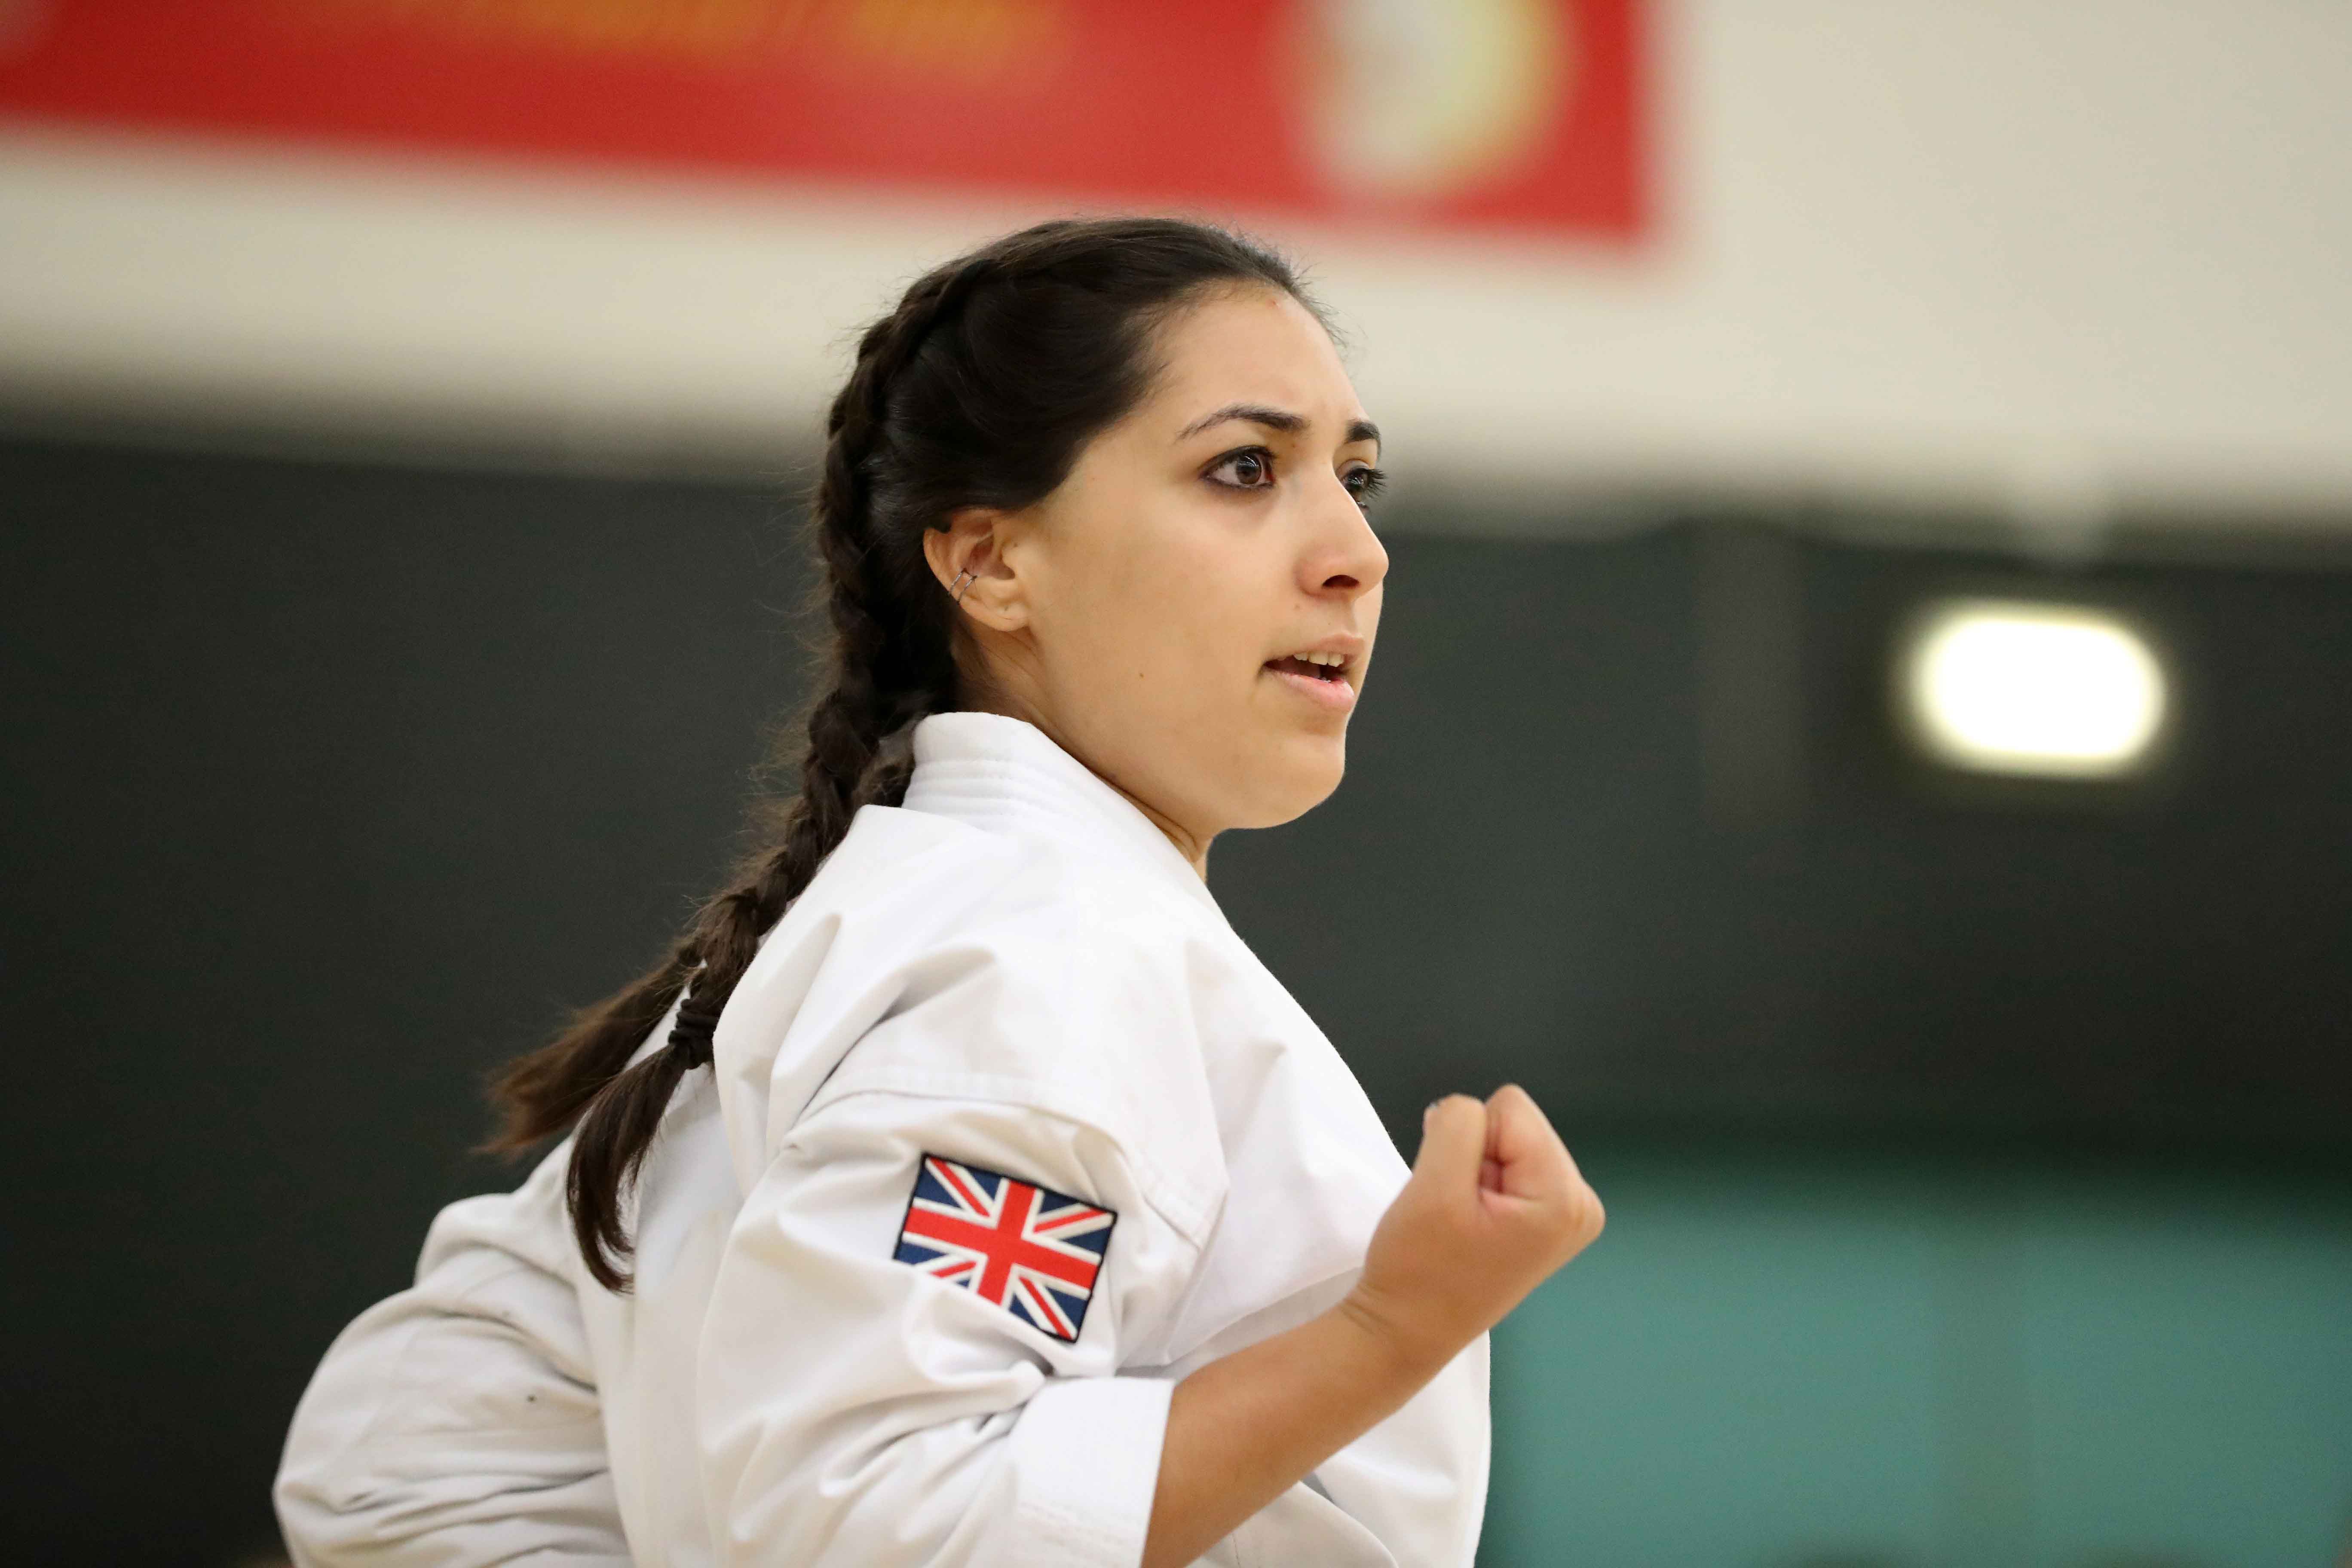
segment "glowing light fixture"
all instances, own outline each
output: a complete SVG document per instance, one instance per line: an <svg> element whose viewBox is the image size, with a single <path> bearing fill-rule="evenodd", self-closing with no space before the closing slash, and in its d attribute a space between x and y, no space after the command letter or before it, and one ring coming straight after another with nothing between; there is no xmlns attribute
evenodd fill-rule
<svg viewBox="0 0 2352 1568"><path fill-rule="evenodd" d="M1934 761L1972 773L2085 780L2119 778L2142 767L2164 727L2169 702L2165 670L2151 645L2124 619L2099 609L2023 601L1954 600L1934 606L1915 624L1897 670L1898 699L1915 737Z"/></svg>

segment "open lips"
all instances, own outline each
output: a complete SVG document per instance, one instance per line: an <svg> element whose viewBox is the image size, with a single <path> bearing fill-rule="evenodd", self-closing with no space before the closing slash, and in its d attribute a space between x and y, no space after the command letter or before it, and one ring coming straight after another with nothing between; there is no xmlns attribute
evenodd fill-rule
<svg viewBox="0 0 2352 1568"><path fill-rule="evenodd" d="M1350 677L1360 652L1310 649L1270 659L1263 667L1264 671L1328 715L1344 715L1351 710L1356 699L1355 682Z"/></svg>
<svg viewBox="0 0 2352 1568"><path fill-rule="evenodd" d="M1308 652L1288 656L1267 661L1266 668L1276 671L1323 681L1338 681L1344 679L1343 673L1348 662L1345 656L1336 653Z"/></svg>

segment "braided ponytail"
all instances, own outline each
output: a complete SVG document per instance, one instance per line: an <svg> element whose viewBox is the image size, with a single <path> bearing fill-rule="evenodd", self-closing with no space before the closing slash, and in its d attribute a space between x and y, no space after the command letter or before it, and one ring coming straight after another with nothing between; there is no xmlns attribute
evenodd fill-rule
<svg viewBox="0 0 2352 1568"><path fill-rule="evenodd" d="M860 338L854 367L827 416L824 461L809 510L832 637L827 685L808 713L797 795L782 813L777 842L702 909L663 963L581 1016L555 1041L510 1063L492 1088L506 1121L491 1147L519 1153L571 1127L575 1136L566 1190L574 1229L588 1272L609 1289L627 1290L630 1242L622 1200L646 1159L674 1092L688 1072L709 1063L716 1020L767 933L846 834L859 806L903 800L912 763L884 758L890 741L920 717L960 705L952 602L931 574L920 541L963 507L1018 510L1040 500L1065 479L1083 445L1139 402L1150 378L1150 335L1163 317L1209 287L1260 285L1307 301L1289 267L1255 245L1218 230L1165 218L1047 223L1005 237L926 274ZM631 1067L628 1061L675 1002L678 1015L664 1045Z"/></svg>

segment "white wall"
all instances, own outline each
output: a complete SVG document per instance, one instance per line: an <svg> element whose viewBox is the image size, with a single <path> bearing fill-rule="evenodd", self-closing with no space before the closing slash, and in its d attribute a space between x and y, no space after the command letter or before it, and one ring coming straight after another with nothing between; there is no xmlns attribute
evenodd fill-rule
<svg viewBox="0 0 2352 1568"><path fill-rule="evenodd" d="M1662 231L1645 252L1287 232L1360 337L1360 384L1405 474L1546 489L1769 492L2011 509L2064 529L2121 506L2352 527L2352 7L2316 0L1684 0L1659 5ZM565 177L318 153L262 153L21 130L0 135L0 393L19 407L125 409L170 420L414 431L608 458L643 452L754 467L810 428L856 325L921 264L1028 213L686 182Z"/></svg>

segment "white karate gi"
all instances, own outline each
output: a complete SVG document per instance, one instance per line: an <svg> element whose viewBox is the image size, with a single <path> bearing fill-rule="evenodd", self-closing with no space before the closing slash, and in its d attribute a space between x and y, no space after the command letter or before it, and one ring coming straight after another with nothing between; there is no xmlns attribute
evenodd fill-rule
<svg viewBox="0 0 2352 1568"><path fill-rule="evenodd" d="M1358 1085L1322 1034L1232 931L1192 868L1144 816L1029 724L968 712L930 717L915 732L917 769L903 808L869 807L763 945L719 1020L715 1072L690 1076L671 1106L638 1189L635 1295L616 1298L586 1278L563 1222L562 1148L516 1194L455 1204L434 1226L414 1289L366 1313L335 1343L296 1416L277 1493L290 1547L304 1567L516 1563L1108 1568L1140 1559L1171 1387L1189 1370L1316 1315L1343 1296L1405 1169ZM1407 1405L1228 1536L1203 1563L1468 1568L1487 1479L1486 1342L1481 1338ZM1116 1214L1093 1287L1044 1299L977 1267L950 1280L897 1256L926 1155L1008 1179L1000 1205L1032 1185Z"/></svg>

